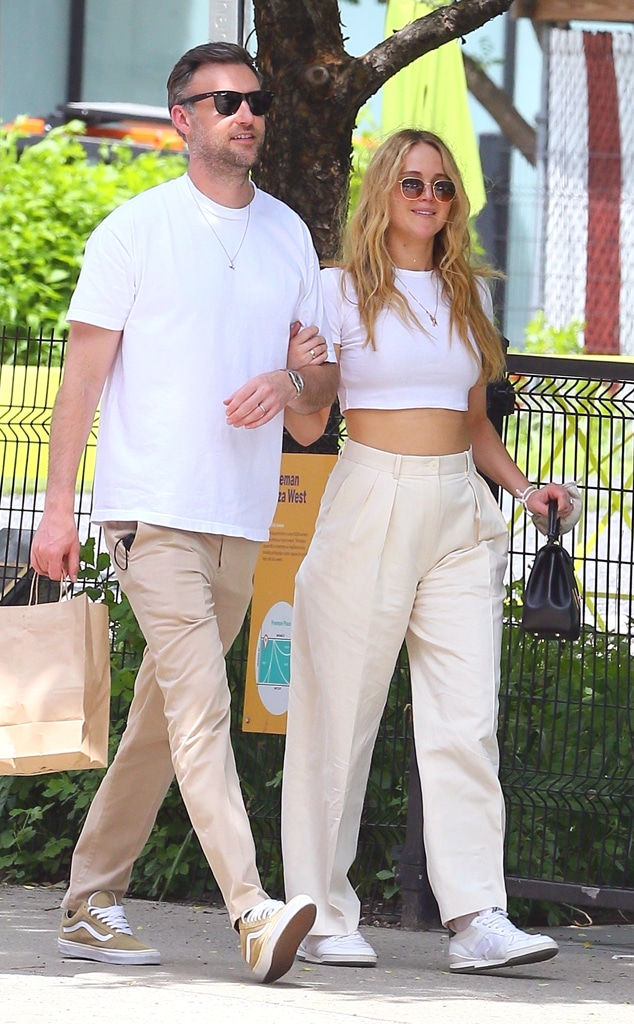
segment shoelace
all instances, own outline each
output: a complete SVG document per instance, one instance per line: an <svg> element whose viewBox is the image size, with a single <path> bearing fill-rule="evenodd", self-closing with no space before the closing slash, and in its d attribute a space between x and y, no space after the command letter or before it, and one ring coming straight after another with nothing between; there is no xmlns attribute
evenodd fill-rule
<svg viewBox="0 0 634 1024"><path fill-rule="evenodd" d="M258 904L243 914L243 920L246 922L252 922L262 920L269 917L283 907L284 903L281 901L271 899L267 899Z"/></svg>
<svg viewBox="0 0 634 1024"><path fill-rule="evenodd" d="M133 933L125 916L122 906L118 905L104 908L89 906L89 912L108 927L117 932L125 934L132 935Z"/></svg>
<svg viewBox="0 0 634 1024"><path fill-rule="evenodd" d="M499 908L494 908L478 916L477 923L482 926L491 930L495 931L499 934L504 934L511 935L518 931L509 919L507 913Z"/></svg>

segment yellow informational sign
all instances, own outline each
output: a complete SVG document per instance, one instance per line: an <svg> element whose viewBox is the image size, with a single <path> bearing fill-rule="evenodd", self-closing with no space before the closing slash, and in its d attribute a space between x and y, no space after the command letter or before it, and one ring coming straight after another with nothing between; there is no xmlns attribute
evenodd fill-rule
<svg viewBox="0 0 634 1024"><path fill-rule="evenodd" d="M7 365L3 367L0 376L0 457L3 477L13 488L31 491L37 486L43 489L46 483L49 435L52 410L61 379L60 367L18 366ZM95 464L95 440L91 436L80 469L81 486L87 491L92 484Z"/></svg>
<svg viewBox="0 0 634 1024"><path fill-rule="evenodd" d="M283 454L281 467L278 504L269 540L262 548L255 573L251 617L244 710L242 727L244 731L281 734L285 733L290 679L290 665L292 610L295 576L311 540L322 494L337 457L333 455Z"/></svg>

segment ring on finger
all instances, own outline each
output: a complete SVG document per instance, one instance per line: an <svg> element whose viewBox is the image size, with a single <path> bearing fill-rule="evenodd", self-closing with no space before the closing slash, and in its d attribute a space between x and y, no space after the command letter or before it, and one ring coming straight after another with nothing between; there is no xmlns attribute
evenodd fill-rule
<svg viewBox="0 0 634 1024"><path fill-rule="evenodd" d="M315 349L311 348L310 353L311 359L314 359L315 357Z"/></svg>
<svg viewBox="0 0 634 1024"><path fill-rule="evenodd" d="M261 403L258 403L258 407L259 407L262 413L262 416L266 415L266 410Z"/></svg>

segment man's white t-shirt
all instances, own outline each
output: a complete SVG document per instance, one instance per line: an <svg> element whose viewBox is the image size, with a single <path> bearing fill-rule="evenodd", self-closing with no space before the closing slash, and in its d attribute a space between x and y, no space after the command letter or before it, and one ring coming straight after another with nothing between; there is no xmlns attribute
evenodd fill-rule
<svg viewBox="0 0 634 1024"><path fill-rule="evenodd" d="M256 430L227 426L223 401L256 374L286 367L290 324L315 325L326 335L318 262L307 227L289 207L258 189L249 208L236 210L218 206L196 191L187 175L144 192L112 212L92 234L67 318L124 333L101 400L93 509L94 521L137 520L180 529L239 536L258 541L266 541L277 501L283 415ZM234 258L235 269L230 268L227 252Z"/></svg>

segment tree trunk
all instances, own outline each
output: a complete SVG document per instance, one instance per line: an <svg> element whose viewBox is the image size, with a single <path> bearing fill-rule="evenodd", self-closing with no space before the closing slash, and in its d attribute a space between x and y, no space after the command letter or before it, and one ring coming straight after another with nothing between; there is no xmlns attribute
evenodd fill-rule
<svg viewBox="0 0 634 1024"><path fill-rule="evenodd" d="M262 2L255 1L255 23L258 41L258 64L267 84L277 95L267 121L267 134L257 177L258 184L286 202L302 216L311 229L317 250L324 260L336 256L347 206L348 184L351 162L352 135L359 107L336 85L354 59L345 52L337 0L270 0Z"/></svg>
<svg viewBox="0 0 634 1024"><path fill-rule="evenodd" d="M287 202L307 222L322 261L336 257L347 210L353 129L361 106L397 71L449 40L465 35L508 10L513 0L459 0L409 24L360 58L352 58L344 48L338 0L254 0L255 24L258 42L258 65L265 78L265 86L275 92L276 100L267 118L267 135L260 163L254 175L258 185Z"/></svg>

